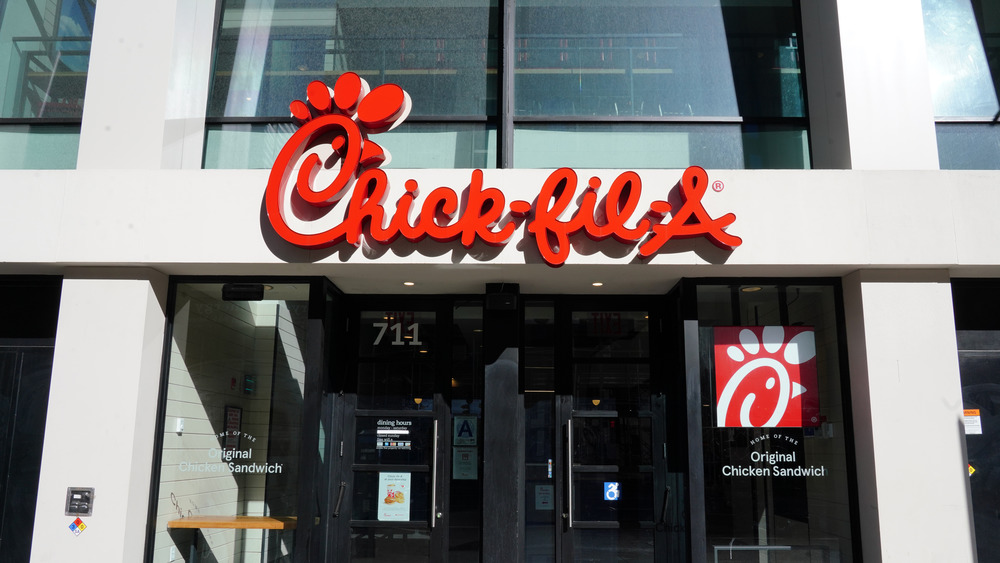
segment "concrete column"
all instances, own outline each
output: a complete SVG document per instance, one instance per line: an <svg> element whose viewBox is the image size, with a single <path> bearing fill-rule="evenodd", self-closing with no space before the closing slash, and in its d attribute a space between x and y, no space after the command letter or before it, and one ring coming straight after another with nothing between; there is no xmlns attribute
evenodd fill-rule
<svg viewBox="0 0 1000 563"><path fill-rule="evenodd" d="M865 561L906 562L975 561L975 553L965 458L961 391L953 311L948 271L858 271L843 280L859 490L861 541Z"/></svg>
<svg viewBox="0 0 1000 563"><path fill-rule="evenodd" d="M100 561L134 563L143 558L164 335L167 277L152 270L93 270L69 272L63 282L32 547L32 561ZM94 487L93 516L82 518L87 528L77 536L68 527L76 517L64 515L67 487Z"/></svg>
<svg viewBox="0 0 1000 563"><path fill-rule="evenodd" d="M837 0L811 0L801 3L805 62L814 168L848 168L866 170L938 170L937 146L922 14L920 2Z"/></svg>
<svg viewBox="0 0 1000 563"><path fill-rule="evenodd" d="M128 0L106 0L96 11L77 165L81 169L155 169L160 167L167 88L173 41L176 1L152 2L136 2Z"/></svg>

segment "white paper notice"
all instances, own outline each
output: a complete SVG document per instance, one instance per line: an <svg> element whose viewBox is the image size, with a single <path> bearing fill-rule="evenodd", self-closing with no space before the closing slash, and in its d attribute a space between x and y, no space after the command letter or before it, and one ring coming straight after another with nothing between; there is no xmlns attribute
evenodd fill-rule
<svg viewBox="0 0 1000 563"><path fill-rule="evenodd" d="M551 485L535 485L535 510L554 510L554 487Z"/></svg>
<svg viewBox="0 0 1000 563"><path fill-rule="evenodd" d="M964 418L965 434L983 434L981 417L979 409L964 409Z"/></svg>
<svg viewBox="0 0 1000 563"><path fill-rule="evenodd" d="M410 521L411 473L379 473L379 496L378 521Z"/></svg>
<svg viewBox="0 0 1000 563"><path fill-rule="evenodd" d="M473 447L453 447L453 474L452 478L456 480L474 480L478 478L478 461L477 448Z"/></svg>

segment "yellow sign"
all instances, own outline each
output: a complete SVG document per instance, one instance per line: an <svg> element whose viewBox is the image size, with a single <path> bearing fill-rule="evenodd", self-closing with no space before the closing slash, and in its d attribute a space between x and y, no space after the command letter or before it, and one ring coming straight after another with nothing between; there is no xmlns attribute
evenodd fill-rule
<svg viewBox="0 0 1000 563"><path fill-rule="evenodd" d="M969 464L968 467L969 474L970 476L976 471L974 467Z"/></svg>

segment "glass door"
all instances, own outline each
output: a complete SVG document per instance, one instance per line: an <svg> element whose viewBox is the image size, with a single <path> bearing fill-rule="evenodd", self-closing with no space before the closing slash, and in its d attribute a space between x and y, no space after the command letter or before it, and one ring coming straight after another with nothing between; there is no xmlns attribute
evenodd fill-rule
<svg viewBox="0 0 1000 563"><path fill-rule="evenodd" d="M666 415L666 376L653 376L664 370L660 333L652 329L661 325L648 304L625 298L571 303L554 300L528 300L525 309L525 460L526 486L525 513L526 561L530 563L556 561L684 561L685 545L674 537L683 533L683 499L678 495L682 476L667 469L669 442Z"/></svg>
<svg viewBox="0 0 1000 563"><path fill-rule="evenodd" d="M350 337L357 347L353 365L345 369L343 400L333 417L342 437L331 455L340 459L331 472L332 548L338 560L364 562L431 561L479 561L481 406L481 363L477 359L477 338L481 338L482 303L372 298L361 303L350 319Z"/></svg>
<svg viewBox="0 0 1000 563"><path fill-rule="evenodd" d="M670 493L664 478L666 451L662 393L654 393L651 378L650 324L648 311L599 310L570 312L571 332L563 387L568 393L558 398L564 455L561 471L564 475L562 550L562 561L666 561L664 524Z"/></svg>

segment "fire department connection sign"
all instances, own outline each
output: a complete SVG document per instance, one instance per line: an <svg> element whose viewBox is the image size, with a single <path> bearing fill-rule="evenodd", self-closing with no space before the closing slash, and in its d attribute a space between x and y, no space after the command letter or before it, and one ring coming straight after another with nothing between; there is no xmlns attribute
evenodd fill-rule
<svg viewBox="0 0 1000 563"><path fill-rule="evenodd" d="M344 242L351 244L390 244L400 237L414 244L426 238L443 243L458 241L468 249L478 242L494 246L506 246L518 233L534 239L535 246L547 264L560 267L570 255L570 239L581 232L596 242L612 238L625 245L637 245L640 258L654 256L672 239L703 237L727 251L740 245L742 240L724 230L737 219L732 212L713 219L701 203L710 185L707 171L694 165L684 171L678 183L678 199L672 203L666 199L674 186L660 186L662 196L640 209L642 178L631 170L612 178L592 177L584 183L573 169L561 168L548 175L534 200L508 200L501 188L485 186L483 170L473 170L467 186L460 192L449 186L420 186L415 178L404 181L405 189L393 205L386 202L391 191L386 173L378 167L390 160L389 152L368 138L370 134L388 131L402 123L412 107L409 95L396 84L385 84L373 89L355 73L344 73L331 89L317 80L308 85L305 102L297 100L290 104L291 114L301 125L281 150L272 167L265 194L266 213L273 230L287 242L305 248L325 248Z"/></svg>
<svg viewBox="0 0 1000 563"><path fill-rule="evenodd" d="M814 427L820 425L817 380L815 334L811 327L766 326L762 327L715 327L714 332L714 348L717 427Z"/></svg>

